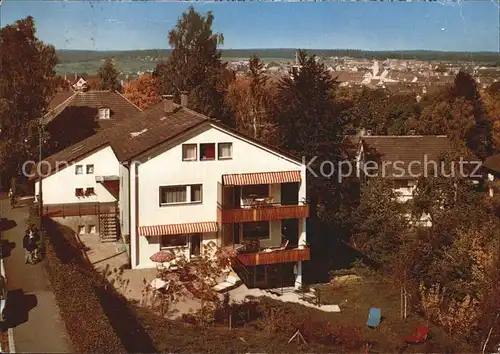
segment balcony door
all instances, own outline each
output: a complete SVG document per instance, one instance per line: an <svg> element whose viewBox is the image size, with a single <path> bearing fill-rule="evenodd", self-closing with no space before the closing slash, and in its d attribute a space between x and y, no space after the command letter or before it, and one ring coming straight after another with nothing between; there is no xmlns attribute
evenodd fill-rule
<svg viewBox="0 0 500 354"><path fill-rule="evenodd" d="M281 186L281 204L284 205L297 205L299 201L298 198L299 187L299 183L282 183Z"/></svg>
<svg viewBox="0 0 500 354"><path fill-rule="evenodd" d="M201 234L197 233L198 234L193 234L189 237L191 238L190 243L190 253L192 257L196 257L201 255Z"/></svg>

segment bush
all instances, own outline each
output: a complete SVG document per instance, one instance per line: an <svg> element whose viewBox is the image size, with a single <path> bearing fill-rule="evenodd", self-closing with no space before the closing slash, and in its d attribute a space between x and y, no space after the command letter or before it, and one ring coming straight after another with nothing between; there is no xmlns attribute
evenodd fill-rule
<svg viewBox="0 0 500 354"><path fill-rule="evenodd" d="M82 272L78 265L69 263L65 264L58 258L51 242L46 243L46 266L54 293L69 335L77 352L127 353L110 323L100 304L99 299L94 290L93 280L89 274Z"/></svg>
<svg viewBox="0 0 500 354"><path fill-rule="evenodd" d="M137 318L135 310L108 282L104 276L95 271L84 255L80 244L74 235L73 231L50 220L44 220L44 227L49 238L45 239L46 253L45 264L60 311L70 337L78 352L122 353L133 352L156 352L151 340Z"/></svg>

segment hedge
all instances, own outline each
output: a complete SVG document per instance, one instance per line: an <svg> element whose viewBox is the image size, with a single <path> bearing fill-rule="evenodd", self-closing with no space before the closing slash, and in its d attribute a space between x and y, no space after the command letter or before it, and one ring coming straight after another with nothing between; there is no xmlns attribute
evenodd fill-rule
<svg viewBox="0 0 500 354"><path fill-rule="evenodd" d="M76 351L86 353L128 353L115 331L101 305L96 292L96 283L98 278L82 264L74 248L65 238L62 232L56 227L47 222L49 238L45 240L45 264L56 299L61 312L61 316L66 325L68 333ZM61 257L57 256L60 252L65 255ZM63 252L65 248L67 253Z"/></svg>

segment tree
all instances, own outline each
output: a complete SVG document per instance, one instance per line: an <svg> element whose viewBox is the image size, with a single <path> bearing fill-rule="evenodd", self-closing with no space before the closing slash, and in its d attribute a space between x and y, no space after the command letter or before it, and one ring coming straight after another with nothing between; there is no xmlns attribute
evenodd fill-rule
<svg viewBox="0 0 500 354"><path fill-rule="evenodd" d="M120 83L118 79L119 73L117 69L113 60L108 58L104 62L102 66L98 71L98 75L100 79L100 90L106 90L117 91L121 92L122 88Z"/></svg>
<svg viewBox="0 0 500 354"><path fill-rule="evenodd" d="M335 100L337 84L323 64L317 61L315 56L308 56L306 52L299 50L298 57L300 70L294 71L290 77L284 77L279 81L275 108L273 116L279 127L281 135L281 145L285 150L290 151L304 160L316 172L308 177L308 197L311 207L311 214L316 215L316 208L320 205L321 218L329 224L328 218L338 209L341 192L341 184L338 180L339 172L334 164L344 159L343 145L345 132L345 122Z"/></svg>
<svg viewBox="0 0 500 354"><path fill-rule="evenodd" d="M210 11L204 16L196 12L191 5L178 21L176 26L168 33L169 45L174 49L166 62L162 62L157 65L154 74L159 80L159 90L161 94L173 94L178 102L182 90L190 93L189 102L190 107L206 115L220 119L227 123L229 114L224 104L223 99L228 83L233 78L227 68L227 64L221 61L221 53L216 49L218 45L223 43L223 35L212 31L214 16Z"/></svg>
<svg viewBox="0 0 500 354"><path fill-rule="evenodd" d="M474 78L468 74L460 71L456 76L453 85L442 90L436 94L432 95L421 102L422 108L422 114L420 118L414 122L414 127L420 134L441 134L448 135L454 139L461 140L480 158L484 158L492 153L492 124L486 117L483 103L478 91Z"/></svg>
<svg viewBox="0 0 500 354"><path fill-rule="evenodd" d="M152 74L146 73L124 84L124 96L131 101L140 108L145 109L151 105L155 104L161 101L161 97L157 90L158 86L157 84L157 80Z"/></svg>
<svg viewBox="0 0 500 354"><path fill-rule="evenodd" d="M218 294L213 288L216 283L215 279L230 269L231 261L236 255L235 250L230 247L218 247L212 242L204 246L204 251L196 262L190 262L183 253L175 254L171 254L172 259L169 263L175 267L160 268L156 277L163 280L169 284L166 290L160 297L156 296L150 284L145 283L145 287L143 292L145 305L149 305L158 310L161 315L166 315L170 311L172 306L183 298L188 298L200 300L202 304L202 313L206 304L215 304L219 302Z"/></svg>
<svg viewBox="0 0 500 354"><path fill-rule="evenodd" d="M361 128L370 129L374 135L387 135L389 122L387 121L386 112L386 108L388 104L389 92L383 89L371 89L364 86L351 112L351 121L353 121L356 127Z"/></svg>
<svg viewBox="0 0 500 354"><path fill-rule="evenodd" d="M475 80L470 74L461 71L455 76L454 84L452 88L452 94L458 99L462 98L471 104L473 108L473 114L475 122L474 126L469 132L468 136L466 137L467 145L478 157L483 158L489 156L492 152L492 129L491 122L487 119L484 106Z"/></svg>
<svg viewBox="0 0 500 354"><path fill-rule="evenodd" d="M398 200L398 195L392 187L391 182L381 178L371 178L361 189L360 205L354 210L353 217L353 240L357 248L365 252L367 256L387 270L390 270L393 262L398 253L403 242L403 236L408 232L409 228L406 205Z"/></svg>
<svg viewBox="0 0 500 354"><path fill-rule="evenodd" d="M247 74L243 77L237 78L229 85L225 99L227 104L234 113L235 119L236 129L244 134L267 143L276 144L278 141L278 133L276 125L271 122L271 107L273 95L271 84L268 82L267 77L263 71L263 64L258 57L254 56L250 60L250 66Z"/></svg>
<svg viewBox="0 0 500 354"><path fill-rule="evenodd" d="M490 88L484 92L483 92L482 96L485 108L486 116L490 123L492 128L492 146L493 152L500 153L500 89Z"/></svg>
<svg viewBox="0 0 500 354"><path fill-rule="evenodd" d="M424 107L422 111L420 118L414 122L413 126L418 133L424 135L447 135L453 140L459 142L465 142L471 131L475 127L474 112L474 108L469 102L462 98L458 98L451 101L437 101Z"/></svg>
<svg viewBox="0 0 500 354"><path fill-rule="evenodd" d="M57 81L54 68L57 63L57 59L54 47L45 44L36 37L36 29L33 17L29 16L16 22L1 29L0 60L2 64L2 74L0 78L0 130L1 134L0 151L1 171L3 181L17 175L21 175L21 166L27 159L34 158L38 159L38 119L46 113L48 104L57 87Z"/></svg>

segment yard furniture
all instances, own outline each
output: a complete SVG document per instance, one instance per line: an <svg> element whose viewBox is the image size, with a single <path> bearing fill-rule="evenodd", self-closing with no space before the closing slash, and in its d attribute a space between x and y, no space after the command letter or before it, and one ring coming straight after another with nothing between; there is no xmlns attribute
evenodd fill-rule
<svg viewBox="0 0 500 354"><path fill-rule="evenodd" d="M285 240L287 241L283 243L279 246L272 246L267 248L262 252L271 252L281 250L286 250L287 246L288 248L289 240Z"/></svg>
<svg viewBox="0 0 500 354"><path fill-rule="evenodd" d="M172 261L175 260L175 256L172 252L164 251L159 251L154 254L150 257L151 261L157 263L157 268L162 269L166 268L164 264Z"/></svg>
<svg viewBox="0 0 500 354"><path fill-rule="evenodd" d="M367 326L371 328L375 328L376 327L380 324L381 320L381 309L377 308L371 308L369 312L369 318L368 316Z"/></svg>
<svg viewBox="0 0 500 354"><path fill-rule="evenodd" d="M232 271L227 275L226 280L214 286L213 289L214 290L218 292L228 291L236 287L241 284L241 280L238 276L234 271Z"/></svg>
<svg viewBox="0 0 500 354"><path fill-rule="evenodd" d="M406 343L411 344L418 344L422 343L426 341L430 332L428 327L423 326L417 326L416 331L416 332L413 336L409 336L403 337L403 339Z"/></svg>

